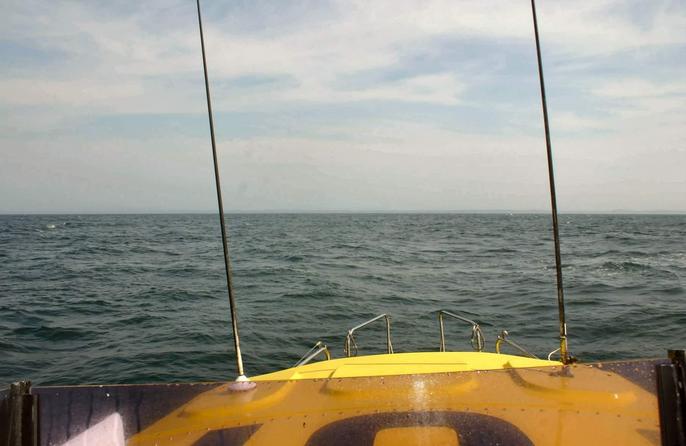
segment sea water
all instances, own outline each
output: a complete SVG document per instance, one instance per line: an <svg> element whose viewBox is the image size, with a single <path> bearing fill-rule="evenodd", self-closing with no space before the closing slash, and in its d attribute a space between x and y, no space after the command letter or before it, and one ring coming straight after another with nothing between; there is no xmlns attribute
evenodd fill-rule
<svg viewBox="0 0 686 446"><path fill-rule="evenodd" d="M542 357L557 347L558 319L550 215L498 214L229 214L228 220L240 333L246 371L251 376L290 366L319 339L325 342L335 357L343 356L344 335L349 328L380 313L390 313L395 352L439 350L437 309L459 312L481 323L490 352L500 331L507 328L512 339ZM0 216L0 384L27 378L38 384L122 383L224 380L235 378L227 294L218 220L213 214L169 215L66 215ZM683 334L686 323L686 215L565 215L560 216L563 270L571 351L582 361L656 357L664 357L668 348L686 348ZM382 353L385 347L385 332L382 322L360 330L357 339L361 354ZM448 350L470 349L470 325L447 319L446 336Z"/></svg>

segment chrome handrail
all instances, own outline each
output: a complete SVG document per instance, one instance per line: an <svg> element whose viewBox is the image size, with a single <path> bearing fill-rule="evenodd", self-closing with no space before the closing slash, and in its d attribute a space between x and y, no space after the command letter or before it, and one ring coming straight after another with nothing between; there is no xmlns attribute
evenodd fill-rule
<svg viewBox="0 0 686 446"><path fill-rule="evenodd" d="M308 363L317 356L323 352L325 352L326 360L330 360L331 356L327 346L321 341L319 341L311 348L305 354L301 359L296 362L293 367L296 367L304 365Z"/></svg>
<svg viewBox="0 0 686 446"><path fill-rule="evenodd" d="M525 349L515 342L508 339L507 338L509 334L506 330L503 330L497 339L495 346L496 353L499 354L501 353L500 349L503 342L518 350L528 356L535 359L540 359L536 356Z"/></svg>
<svg viewBox="0 0 686 446"><path fill-rule="evenodd" d="M387 351L388 355L393 353L393 349L391 341L390 324L390 317L386 314L382 314L371 319L348 330L345 341L344 350L347 357L356 356L358 352L358 348L353 335L355 331L372 323L380 319L385 319L386 325ZM353 348L354 350L354 356L353 353Z"/></svg>
<svg viewBox="0 0 686 446"><path fill-rule="evenodd" d="M484 349L485 339L478 323L469 319L446 310L438 310L438 316L440 331L440 344L439 351L444 352L446 351L445 345L444 322L444 314L472 325L472 331L471 342L473 349L480 352Z"/></svg>

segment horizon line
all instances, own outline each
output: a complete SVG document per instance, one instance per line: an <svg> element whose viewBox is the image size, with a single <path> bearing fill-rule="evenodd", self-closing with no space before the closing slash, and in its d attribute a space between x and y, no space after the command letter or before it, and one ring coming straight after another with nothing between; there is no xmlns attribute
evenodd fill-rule
<svg viewBox="0 0 686 446"><path fill-rule="evenodd" d="M551 210L530 209L524 210L502 209L449 209L445 210L435 209L393 209L389 210L331 209L269 209L247 210L238 209L225 211L225 215L238 214L528 214L532 215L551 214ZM98 210L92 211L56 210L42 211L0 211L0 216L56 215L168 215L191 214L205 215L218 214L217 210ZM559 214L586 214L609 215L639 215L643 214L662 215L686 215L686 210L648 210L617 209L613 210L566 210L558 211Z"/></svg>

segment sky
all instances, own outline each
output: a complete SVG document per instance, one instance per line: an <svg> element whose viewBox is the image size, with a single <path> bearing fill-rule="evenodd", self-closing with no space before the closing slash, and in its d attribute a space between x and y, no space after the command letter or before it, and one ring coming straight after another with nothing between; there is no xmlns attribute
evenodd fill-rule
<svg viewBox="0 0 686 446"><path fill-rule="evenodd" d="M225 207L229 211L371 211L548 210L549 204L546 156L530 4L527 0L205 1L202 7ZM194 0L88 1L8 0L0 24L0 213L213 211L216 203L196 12ZM686 1L578 0L571 2L539 0L537 5L550 118L559 207L561 211L655 211L686 212Z"/></svg>

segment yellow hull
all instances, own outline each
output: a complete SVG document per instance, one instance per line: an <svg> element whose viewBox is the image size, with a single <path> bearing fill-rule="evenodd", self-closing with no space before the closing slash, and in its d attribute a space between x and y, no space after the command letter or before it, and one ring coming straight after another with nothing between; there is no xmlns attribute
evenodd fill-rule
<svg viewBox="0 0 686 446"><path fill-rule="evenodd" d="M512 445L571 445L594 444L641 445L658 444L660 436L656 395L644 385L625 378L621 372L623 365L583 365L563 366L558 363L490 353L433 352L367 356L326 361L255 377L251 390L237 391L235 383L223 384L199 395L129 439L127 445L243 444L248 445L407 445L430 444L459 445L503 444ZM643 367L646 383L654 382L651 365Z"/></svg>

